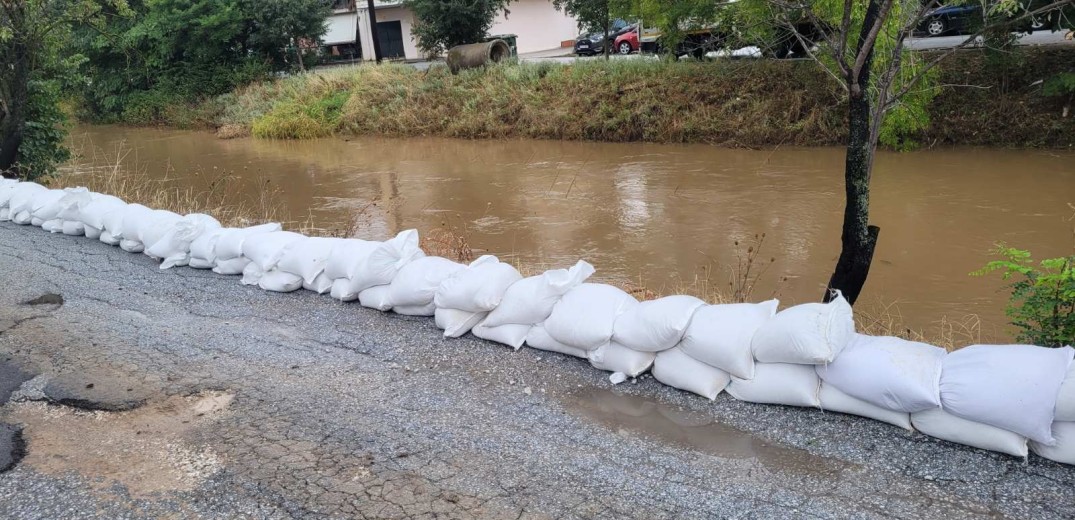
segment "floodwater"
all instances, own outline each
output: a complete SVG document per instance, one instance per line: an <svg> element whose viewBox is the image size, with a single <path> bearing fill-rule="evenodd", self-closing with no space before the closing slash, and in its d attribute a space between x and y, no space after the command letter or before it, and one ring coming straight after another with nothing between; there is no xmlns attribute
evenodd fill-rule
<svg viewBox="0 0 1075 520"><path fill-rule="evenodd" d="M582 257L596 266L598 279L642 284L660 293L684 288L699 293L698 279L722 287L757 233L766 235L752 273L761 272L751 299L778 297L786 304L818 300L838 255L843 198L843 150L838 148L739 150L702 145L622 144L554 141L355 138L292 142L249 139L219 140L204 132L90 126L76 128L72 138L80 167L108 167L120 159L126 168L200 189L225 175L232 177L227 188L256 201L267 188L280 191L275 200L284 214L324 229L357 229L362 238L382 239L399 230L449 228L465 233L474 250L535 267L566 267ZM1068 151L959 148L878 155L872 186L872 222L882 227L874 265L861 301L867 305L894 304L908 326L932 331L944 316L958 321L969 315L980 316L986 337L1003 338L1008 334L1003 309L1007 298L998 275L979 279L968 274L987 263L996 241L1031 250L1038 257L1064 256L1074 251L1070 203L1075 202L1075 153Z"/></svg>

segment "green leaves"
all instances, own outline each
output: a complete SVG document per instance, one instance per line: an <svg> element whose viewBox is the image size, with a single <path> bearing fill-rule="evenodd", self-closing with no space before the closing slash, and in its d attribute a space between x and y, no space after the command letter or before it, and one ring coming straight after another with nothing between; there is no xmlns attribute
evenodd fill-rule
<svg viewBox="0 0 1075 520"><path fill-rule="evenodd" d="M486 35L491 26L496 15L505 11L510 0L405 0L404 4L411 10L415 18L415 23L412 30L418 41L418 47L428 54L439 54L456 45L480 42Z"/></svg>
<svg viewBox="0 0 1075 520"><path fill-rule="evenodd" d="M971 275L981 276L998 271L1002 272L1004 281L1015 280L1008 286L1012 293L1006 313L1012 319L1011 323L1019 329L1018 340L1044 346L1058 347L1075 343L1075 256L1047 259L1035 264L1029 251L1006 247L1001 243L994 252L1003 259L990 262Z"/></svg>

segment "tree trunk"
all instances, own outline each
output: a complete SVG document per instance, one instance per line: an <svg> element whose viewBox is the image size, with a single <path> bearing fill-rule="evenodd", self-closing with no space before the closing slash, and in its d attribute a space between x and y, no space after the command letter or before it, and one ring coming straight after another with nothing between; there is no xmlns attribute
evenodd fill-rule
<svg viewBox="0 0 1075 520"><path fill-rule="evenodd" d="M368 12L368 16L370 27L370 34L372 42L374 55L376 63L380 64L382 61L382 52L380 47L379 36L377 26L377 21L375 9L374 0L367 0Z"/></svg>
<svg viewBox="0 0 1075 520"><path fill-rule="evenodd" d="M8 53L3 62L11 67L0 82L0 96L4 97L0 101L0 174L11 177L16 174L15 167L18 161L18 150L23 138L25 128L26 110L29 95L28 84L30 78L29 51L21 35L16 35L9 43L0 49ZM21 20L12 20L17 24ZM16 32L20 29L16 24Z"/></svg>
<svg viewBox="0 0 1075 520"><path fill-rule="evenodd" d="M603 53L605 60L610 60L610 48L611 42L609 41L610 27L610 21L606 18L604 25Z"/></svg>
<svg viewBox="0 0 1075 520"><path fill-rule="evenodd" d="M850 304L854 304L858 298L866 281L871 265L880 227L869 225L869 210L870 180L878 136L872 130L872 118L881 116L873 114L868 90L873 59L872 50L866 57L856 79L849 77L849 109L848 116L849 130L845 164L845 186L846 202L843 221L841 253L825 294L824 301L830 301L833 297L833 290L839 290ZM879 16L879 7L876 1L871 1L867 9L858 48L862 49L866 43L868 29Z"/></svg>
<svg viewBox="0 0 1075 520"><path fill-rule="evenodd" d="M301 72L306 72L306 70L303 59L303 50L300 43L298 39L292 39L295 43L298 62Z"/></svg>

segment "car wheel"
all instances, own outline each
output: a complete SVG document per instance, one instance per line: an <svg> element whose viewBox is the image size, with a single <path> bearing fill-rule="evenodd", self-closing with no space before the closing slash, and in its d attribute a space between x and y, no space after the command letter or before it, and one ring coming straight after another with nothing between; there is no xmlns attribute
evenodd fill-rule
<svg viewBox="0 0 1075 520"><path fill-rule="evenodd" d="M1039 30L1043 28L1048 24L1046 18L1037 16L1032 16L1030 19L1029 26L1031 30Z"/></svg>
<svg viewBox="0 0 1075 520"><path fill-rule="evenodd" d="M947 31L947 27L945 21L940 18L934 18L928 22L926 29L928 34L931 36L938 36L942 35Z"/></svg>
<svg viewBox="0 0 1075 520"><path fill-rule="evenodd" d="M626 41L619 43L619 53L623 55L630 54L632 51L632 47L630 43Z"/></svg>

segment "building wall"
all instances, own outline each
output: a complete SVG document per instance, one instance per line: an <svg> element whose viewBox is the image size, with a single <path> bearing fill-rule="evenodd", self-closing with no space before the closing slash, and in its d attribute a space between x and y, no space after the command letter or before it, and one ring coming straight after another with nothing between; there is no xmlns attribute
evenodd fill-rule
<svg viewBox="0 0 1075 520"><path fill-rule="evenodd" d="M508 6L509 13L506 17L502 14L497 16L490 31L491 35L506 34L518 34L518 53L524 53L545 50L559 47L562 41L574 39L578 34L578 25L575 19L562 12L555 9L550 0L517 0Z"/></svg>
<svg viewBox="0 0 1075 520"><path fill-rule="evenodd" d="M508 5L509 15L497 15L489 34L517 34L518 52L525 53L557 48L566 40L573 40L578 33L577 20L554 8L550 0L517 0ZM355 41L356 25L359 29L364 59L373 59L371 43L368 34L367 9L362 8L363 3L359 3L355 11L334 13L327 21L328 27L324 40L328 45ZM418 59L423 57L418 49L416 40L411 33L414 20L412 13L397 2L380 0L375 3L378 22L400 21L404 42L405 59Z"/></svg>

